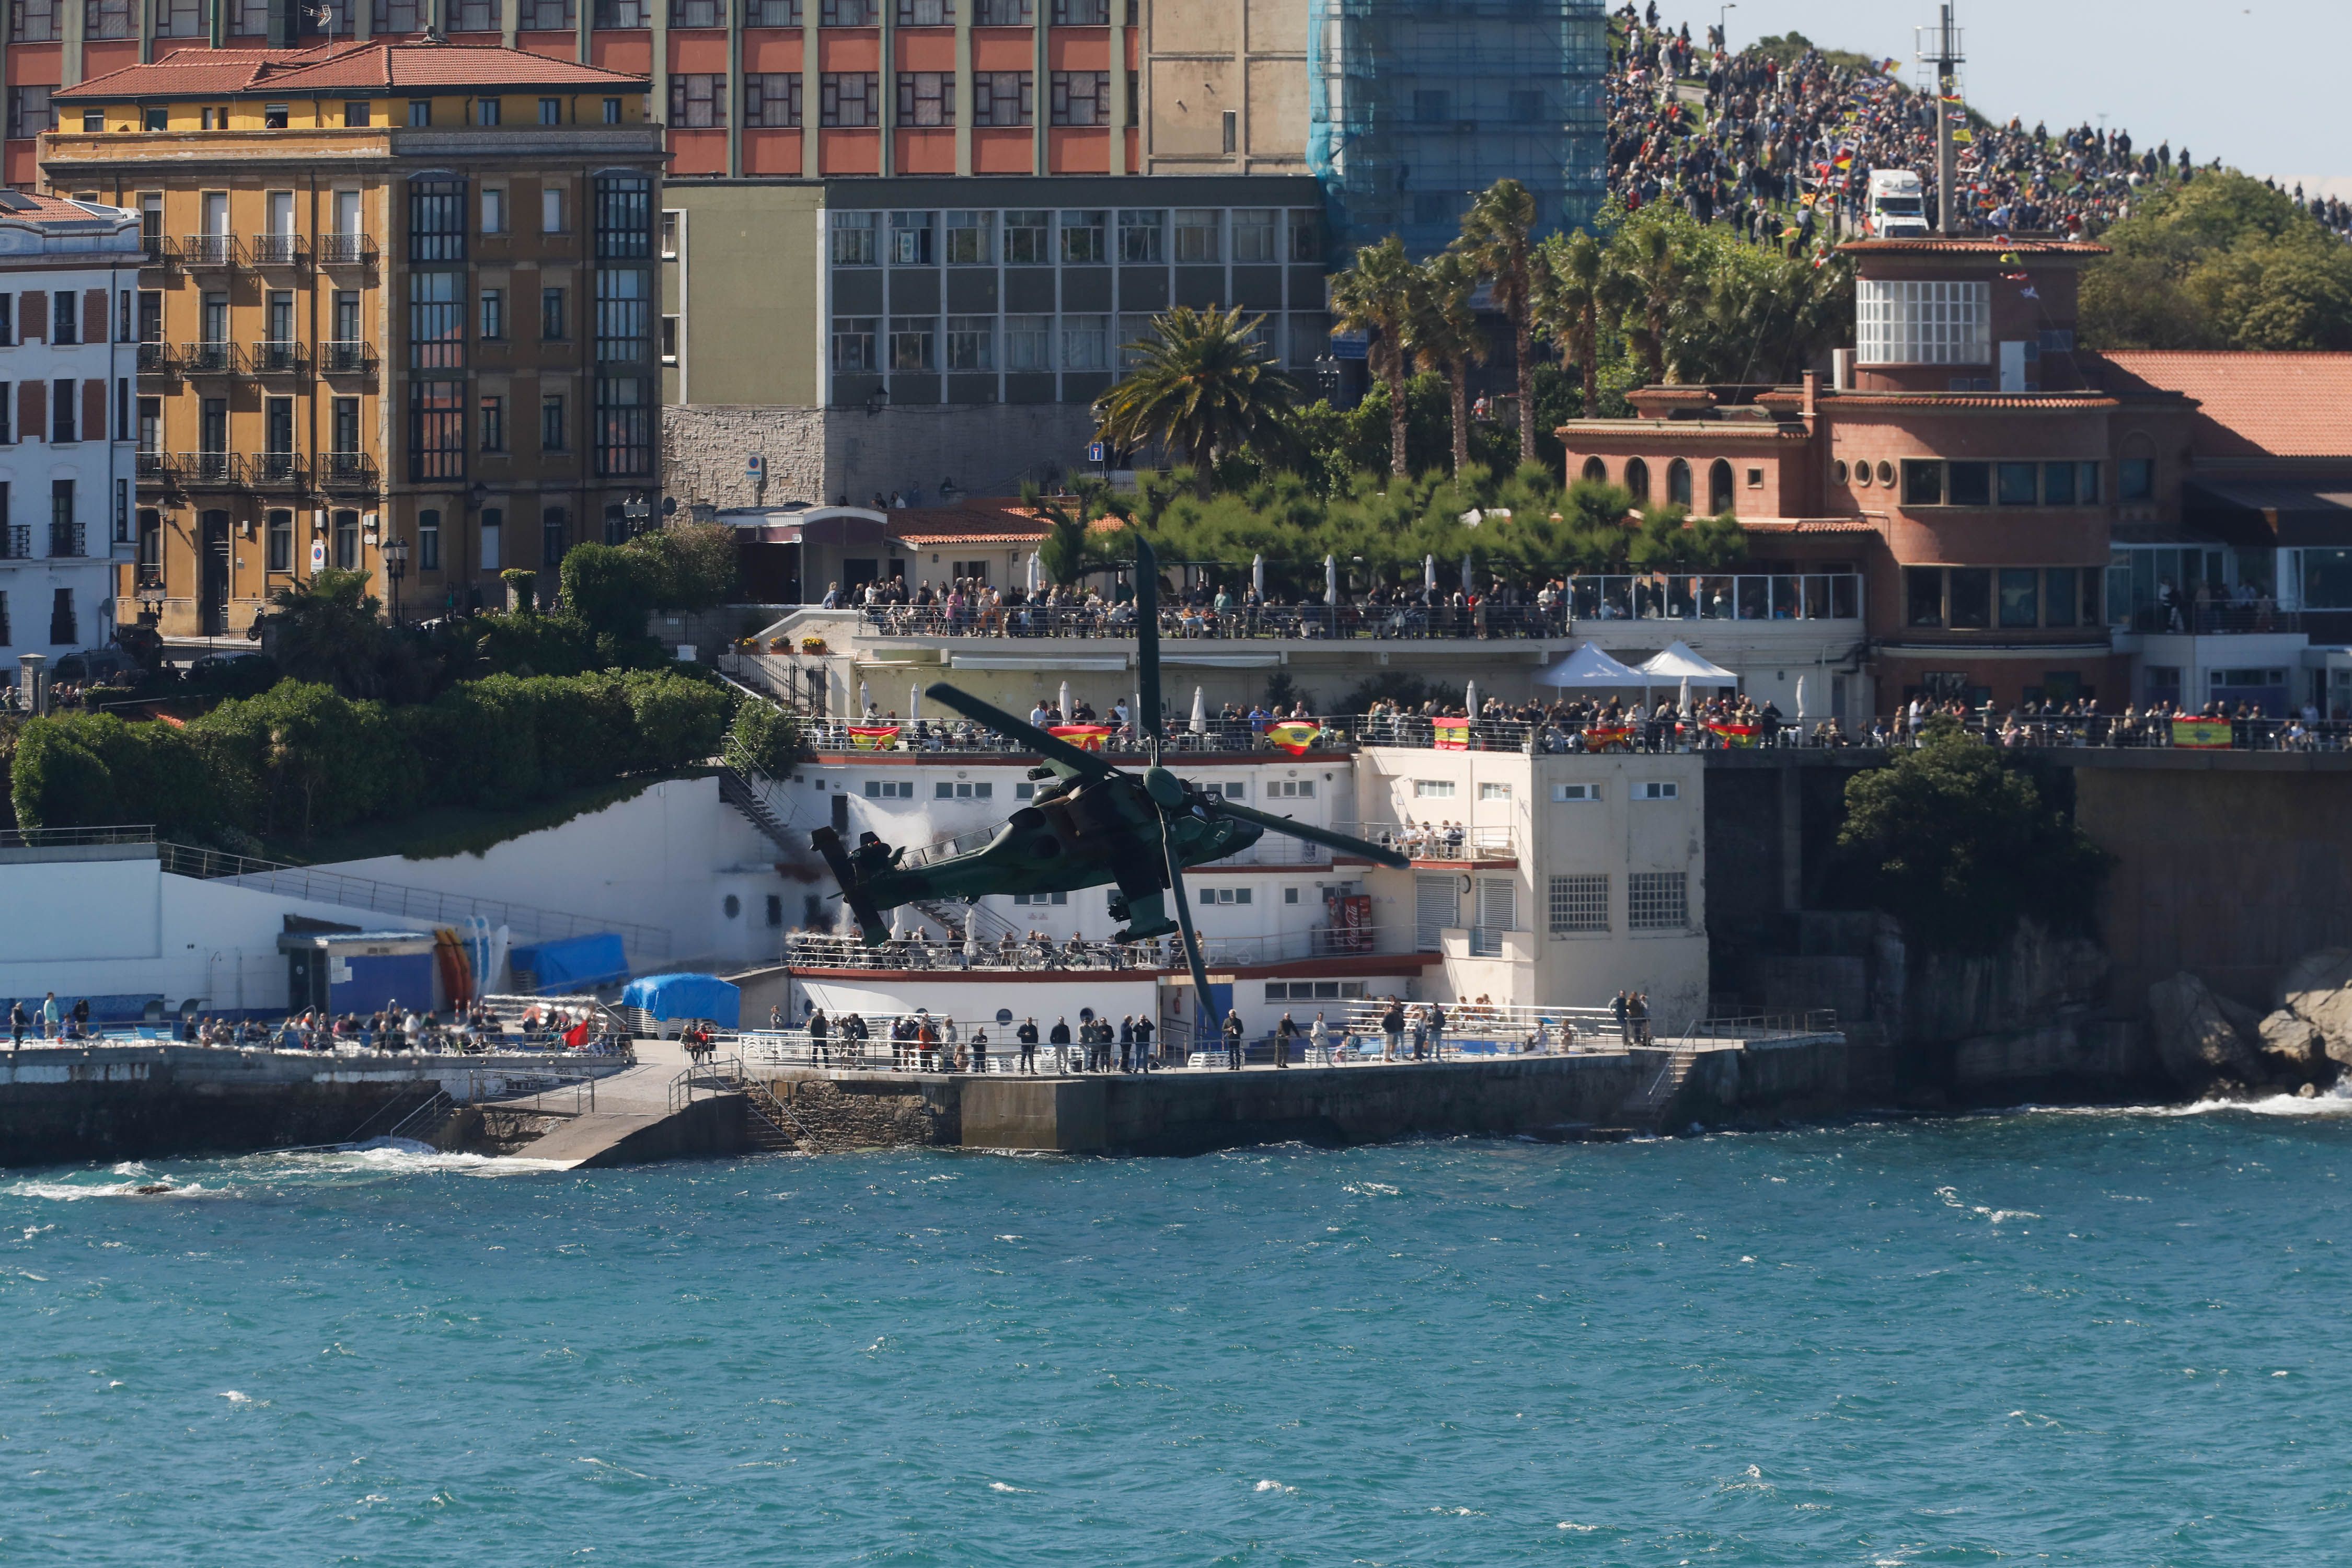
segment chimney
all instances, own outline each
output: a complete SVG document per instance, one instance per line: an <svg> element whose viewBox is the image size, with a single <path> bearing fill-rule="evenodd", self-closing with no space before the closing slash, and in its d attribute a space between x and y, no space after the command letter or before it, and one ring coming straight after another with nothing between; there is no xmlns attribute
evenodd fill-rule
<svg viewBox="0 0 2352 1568"><path fill-rule="evenodd" d="M1811 368L1802 373L1802 392L1801 413L1806 418L1815 416L1818 384L1818 374Z"/></svg>

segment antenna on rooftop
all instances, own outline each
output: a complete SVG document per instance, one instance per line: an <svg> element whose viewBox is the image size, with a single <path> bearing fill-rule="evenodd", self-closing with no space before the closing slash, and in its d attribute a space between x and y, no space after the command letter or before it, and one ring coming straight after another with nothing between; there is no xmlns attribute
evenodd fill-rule
<svg viewBox="0 0 2352 1568"><path fill-rule="evenodd" d="M1956 132L1960 128L1965 110L1961 99L1958 68L1964 61L1961 30L1953 24L1953 4L1941 4L1937 24L1915 29L1916 58L1922 68L1933 67L1932 86L1937 109L1937 227L1947 237L1954 233L1958 180Z"/></svg>

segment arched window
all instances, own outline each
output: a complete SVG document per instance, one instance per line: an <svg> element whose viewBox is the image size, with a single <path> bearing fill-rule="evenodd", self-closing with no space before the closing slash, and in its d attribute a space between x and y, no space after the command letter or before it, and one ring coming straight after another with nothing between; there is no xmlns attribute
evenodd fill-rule
<svg viewBox="0 0 2352 1568"><path fill-rule="evenodd" d="M1666 498L1669 503L1688 508L1693 502L1693 483L1690 467L1685 459L1675 458L1669 462L1666 471Z"/></svg>
<svg viewBox="0 0 2352 1568"><path fill-rule="evenodd" d="M1623 486L1637 503L1647 501L1650 490L1649 473L1646 463L1638 457L1628 460L1624 468Z"/></svg>
<svg viewBox="0 0 2352 1568"><path fill-rule="evenodd" d="M1708 511L1718 516L1734 510L1734 478L1732 466L1725 459L1717 458L1710 466L1708 486Z"/></svg>
<svg viewBox="0 0 2352 1568"><path fill-rule="evenodd" d="M1607 479L1607 468L1605 462L1595 455L1587 458L1581 468L1581 477L1584 480L1596 483L1605 483Z"/></svg>

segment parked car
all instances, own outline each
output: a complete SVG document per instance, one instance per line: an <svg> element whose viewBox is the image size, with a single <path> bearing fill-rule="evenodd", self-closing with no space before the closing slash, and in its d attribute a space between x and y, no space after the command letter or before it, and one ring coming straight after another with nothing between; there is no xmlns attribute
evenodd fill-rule
<svg viewBox="0 0 2352 1568"><path fill-rule="evenodd" d="M51 679L78 686L134 684L144 672L137 660L117 647L82 649L58 657L51 667Z"/></svg>

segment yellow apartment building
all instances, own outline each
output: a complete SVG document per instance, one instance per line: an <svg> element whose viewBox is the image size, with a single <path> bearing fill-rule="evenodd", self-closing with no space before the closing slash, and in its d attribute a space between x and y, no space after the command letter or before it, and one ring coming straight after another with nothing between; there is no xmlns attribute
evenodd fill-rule
<svg viewBox="0 0 2352 1568"><path fill-rule="evenodd" d="M646 116L647 79L520 50L419 40L291 49L187 50L56 92L58 129L39 139L46 188L138 211L146 248L137 300L137 548L119 619L158 610L167 637L241 634L274 592L327 567L362 571L404 618L430 617L497 602L501 569L540 570L545 595L570 544L622 537L656 492L659 441L654 232L662 165L662 128Z"/></svg>

